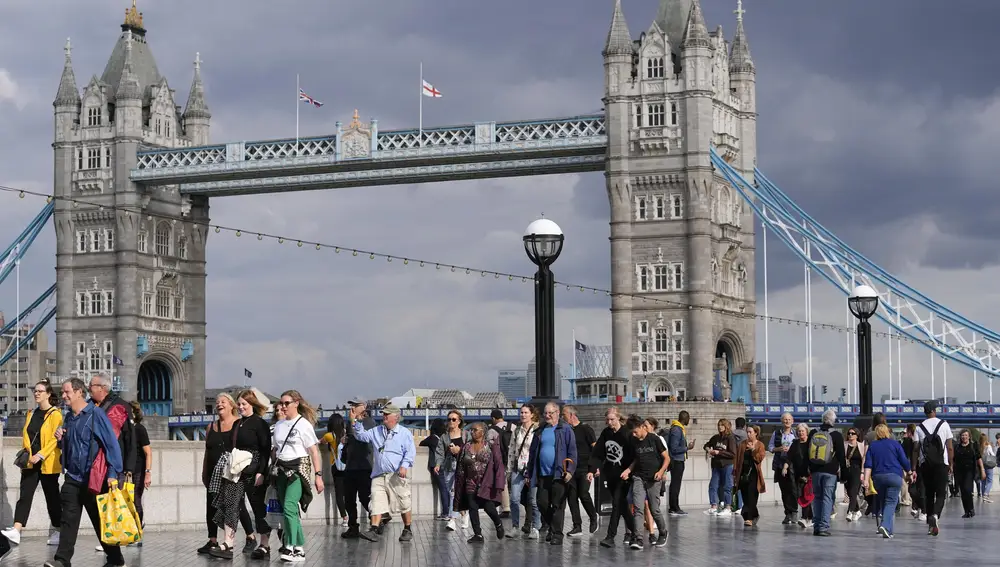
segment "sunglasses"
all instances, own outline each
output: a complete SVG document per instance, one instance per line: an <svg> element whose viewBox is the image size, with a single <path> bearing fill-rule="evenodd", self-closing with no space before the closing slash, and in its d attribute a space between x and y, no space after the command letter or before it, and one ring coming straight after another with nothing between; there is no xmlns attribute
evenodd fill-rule
<svg viewBox="0 0 1000 567"><path fill-rule="evenodd" d="M293 400L289 401L279 401L278 404L279 405L283 407L287 407L292 404L297 402Z"/></svg>

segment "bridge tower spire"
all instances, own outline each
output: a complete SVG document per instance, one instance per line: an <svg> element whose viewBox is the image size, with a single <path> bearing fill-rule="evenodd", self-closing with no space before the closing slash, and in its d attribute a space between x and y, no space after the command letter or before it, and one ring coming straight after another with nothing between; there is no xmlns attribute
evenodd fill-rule
<svg viewBox="0 0 1000 567"><path fill-rule="evenodd" d="M709 150L720 146L741 160L754 159L753 129L745 126L745 103L731 91L729 66L718 64L728 56L726 42L718 30L709 34L699 0L661 0L657 17L637 41L631 41L620 2L616 1L604 54L606 127L609 148L606 166L606 179L611 211L612 308L613 376L627 379L630 393L646 392L655 400L673 396L689 398L712 398L714 372L720 355L730 375L743 372L754 354L753 322L724 313L752 310L753 219L741 213L747 209L713 172ZM722 278L719 265L726 265L726 275Z"/></svg>
<svg viewBox="0 0 1000 567"><path fill-rule="evenodd" d="M130 182L129 171L136 167L138 147L171 148L192 145L181 129L182 119L169 84L159 71L149 45L143 15L133 1L125 13L119 36L101 76L93 76L80 97L77 93L67 44L66 63L55 102L54 193L61 198L55 202L57 289L56 341L58 375L88 379L98 372L119 377L127 398L137 399L159 414L197 410L203 406L205 325L204 304L204 229L190 221L208 221L207 201L180 196L176 186L141 188Z"/></svg>

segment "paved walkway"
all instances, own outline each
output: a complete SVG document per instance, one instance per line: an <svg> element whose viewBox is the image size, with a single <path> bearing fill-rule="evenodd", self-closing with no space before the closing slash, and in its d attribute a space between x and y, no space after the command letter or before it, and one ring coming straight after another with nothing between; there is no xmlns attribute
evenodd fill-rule
<svg viewBox="0 0 1000 567"><path fill-rule="evenodd" d="M646 547L641 553L622 548L600 549L597 537L567 538L564 547L547 546L536 541L510 540L500 543L488 532L486 545L470 546L465 541L469 534L448 533L441 522L418 520L414 525L414 541L408 544L397 543L400 526L395 520L380 543L340 539L341 527L308 527L305 565L323 566L432 567L481 567L485 565L528 567L544 567L552 565L597 566L628 560L631 565L647 566L668 564L702 567L805 565L822 560L825 567L855 567L860 563L896 567L933 564L938 565L978 564L1000 528L1000 502L981 506L975 519L962 520L959 500L950 499L939 538L927 537L925 525L905 514L898 519L895 540L884 540L876 534L872 520L849 525L840 515L834 523L833 538L817 538L796 527L780 526L780 509L768 507L761 511L764 516L756 530L746 530L739 521L710 518L694 510L688 518L668 519L671 532L668 545L663 548ZM226 562L196 555L194 550L205 542L205 532L151 533L143 548L126 550L125 557L130 567L177 567L224 566ZM44 538L27 538L2 561L3 567L39 567L55 550L44 545ZM73 567L100 567L105 563L103 554L95 552L96 538L89 532L80 541ZM230 563L234 566L267 564L239 557ZM275 552L271 564L282 564Z"/></svg>

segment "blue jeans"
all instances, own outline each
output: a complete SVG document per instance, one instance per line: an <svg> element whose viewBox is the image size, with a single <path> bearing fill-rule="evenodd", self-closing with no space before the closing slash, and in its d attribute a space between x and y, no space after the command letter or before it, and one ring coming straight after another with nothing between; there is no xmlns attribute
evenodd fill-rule
<svg viewBox="0 0 1000 567"><path fill-rule="evenodd" d="M541 526L541 516L536 499L536 489L532 487L528 489L529 502L523 504L520 500L525 481L523 474L515 471L511 476L509 489L510 507L510 511L512 526L516 528L520 526L521 512L522 504L526 509L530 507L532 511L532 527L539 530Z"/></svg>
<svg viewBox="0 0 1000 567"><path fill-rule="evenodd" d="M712 468L712 474L708 489L710 502L713 507L717 506L720 502L720 497L719 493L721 488L722 492L721 497L721 503L725 508L731 505L733 479L732 478L733 465L728 465L721 468Z"/></svg>
<svg viewBox="0 0 1000 567"><path fill-rule="evenodd" d="M889 534L893 534L893 526L895 513L903 483L902 477L893 473L885 473L872 476L876 491L879 496L878 500L882 503L881 513L881 525L887 530Z"/></svg>
<svg viewBox="0 0 1000 567"><path fill-rule="evenodd" d="M982 496L989 496L992 486L993 482L994 468L985 469L986 476L985 480L981 481L982 486L981 491Z"/></svg>
<svg viewBox="0 0 1000 567"><path fill-rule="evenodd" d="M455 472L442 470L438 473L437 477L441 502L441 516L453 516L453 490L455 478Z"/></svg>
<svg viewBox="0 0 1000 567"><path fill-rule="evenodd" d="M821 472L814 472L812 476L814 499L812 506L813 512L813 521L814 533L822 532L830 530L830 517L833 510L837 484L837 476L833 474Z"/></svg>

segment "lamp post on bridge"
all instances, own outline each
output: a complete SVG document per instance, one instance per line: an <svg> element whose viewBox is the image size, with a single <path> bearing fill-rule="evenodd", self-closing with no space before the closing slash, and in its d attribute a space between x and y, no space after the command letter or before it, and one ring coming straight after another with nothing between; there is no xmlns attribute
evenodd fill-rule
<svg viewBox="0 0 1000 567"><path fill-rule="evenodd" d="M564 236L559 226L549 219L541 218L531 223L526 229L523 239L525 250L529 258L538 268L534 278L535 288L535 334L536 390L531 404L541 407L556 398L555 394L554 309L554 278L550 267L559 256L563 248Z"/></svg>
<svg viewBox="0 0 1000 567"><path fill-rule="evenodd" d="M871 347L871 327L869 320L877 311L879 304L879 299L875 290L866 285L860 285L855 288L848 300L849 310L858 319L857 330L858 375L858 388L860 412L855 421L855 427L865 432L871 429L873 414L872 352Z"/></svg>

